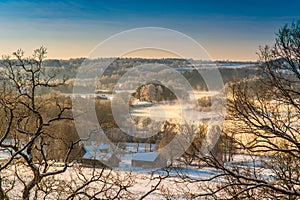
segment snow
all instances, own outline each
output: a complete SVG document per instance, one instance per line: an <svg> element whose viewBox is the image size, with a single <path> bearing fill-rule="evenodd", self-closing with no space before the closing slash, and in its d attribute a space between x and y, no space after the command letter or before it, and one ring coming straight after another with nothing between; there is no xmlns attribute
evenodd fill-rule
<svg viewBox="0 0 300 200"><path fill-rule="evenodd" d="M8 150L6 149L0 149L0 160L2 160L5 159L3 160L10 158L12 153Z"/></svg>
<svg viewBox="0 0 300 200"><path fill-rule="evenodd" d="M144 152L148 152L152 150L150 149L155 149L157 148L157 144L149 143L120 143L125 146L125 148L124 152L129 153Z"/></svg>
<svg viewBox="0 0 300 200"><path fill-rule="evenodd" d="M111 158L113 154L112 153L108 153L109 148L110 150L110 145L108 144L100 144L102 145L85 146L84 147L84 148L86 152L83 157L85 159L93 159L98 160L107 161Z"/></svg>
<svg viewBox="0 0 300 200"><path fill-rule="evenodd" d="M91 152L87 152L83 157L85 159L93 159L98 160L107 161L111 158L113 154L109 153L96 153L92 154Z"/></svg>
<svg viewBox="0 0 300 200"><path fill-rule="evenodd" d="M84 148L87 152L101 152L107 150L109 150L110 147L109 144L102 144L100 145L93 145L91 146L85 145Z"/></svg>
<svg viewBox="0 0 300 200"><path fill-rule="evenodd" d="M157 152L144 152L142 153L137 153L133 156L132 160L141 161L153 161L158 157L159 153Z"/></svg>
<svg viewBox="0 0 300 200"><path fill-rule="evenodd" d="M190 166L186 167L169 169L168 173L161 169L150 172L148 170L140 168L133 171L129 168L124 168L120 167L113 170L112 175L113 178L119 178L123 181L128 181L133 180L133 185L127 190L134 195L134 199L137 199L151 189L158 181L158 177L162 175L169 175L169 177L163 181L158 190L150 194L146 199L163 199L165 195L172 194L171 198L182 199L188 199L186 191L200 193L204 190L207 185L212 186L216 186L226 181L221 178L208 182L180 182L182 181L179 176L186 177L193 180L201 180L208 179L219 174L221 172L211 167L203 167L199 168ZM77 174L80 173L87 178L91 177L94 174L100 174L102 169L94 169L84 167L80 167L75 164L69 167L66 172L63 173L56 176L55 179L62 180L67 184L71 184L71 181L77 181L77 184L80 184L82 180L77 178ZM269 158L260 156L251 157L244 154L236 154L232 162L227 163L228 167L232 165L240 167L245 167L249 165L250 169L252 168L252 163L261 160L268 161ZM127 154L123 155L123 165L128 164L129 166L133 155L139 159L148 160L153 160L158 154L158 152L139 152L136 154ZM3 171L3 176L8 179L13 179L14 168ZM19 169L21 177L27 179L31 179L32 175L26 172L26 168L23 167ZM22 184L18 182L20 186L11 191L15 195L15 199L20 199L20 193L22 189ZM270 169L263 168L263 165L261 173L271 177ZM93 187L98 188L102 187L101 182L97 182ZM47 199L56 199L59 197L53 196ZM106 170L103 174L110 173L110 170ZM60 167L51 167L56 169L60 169ZM124 159L128 161L128 163L124 163ZM64 199L63 196L59 196L60 199ZM2 155L2 151L0 151L0 156ZM96 172L92 171L96 170Z"/></svg>

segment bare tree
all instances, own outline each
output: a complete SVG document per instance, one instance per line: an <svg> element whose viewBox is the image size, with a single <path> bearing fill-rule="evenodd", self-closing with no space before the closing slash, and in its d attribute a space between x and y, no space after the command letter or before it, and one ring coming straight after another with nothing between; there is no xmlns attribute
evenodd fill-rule
<svg viewBox="0 0 300 200"><path fill-rule="evenodd" d="M234 163L225 163L213 156L205 156L200 158L210 166L218 170L217 174L201 180L194 180L184 177L184 182L198 184L203 190L193 191L189 191L189 197L198 198L204 197L214 199L300 199L300 172L298 168L300 164L300 128L299 124L300 112L300 22L287 25L280 29L277 35L275 45L272 47L267 46L261 47L259 52L260 68L258 75L230 84L230 92L228 98L228 117L226 121L224 132L228 135L233 136L237 149L240 154L241 160ZM203 187L203 182L207 182L209 186Z"/></svg>
<svg viewBox="0 0 300 200"><path fill-rule="evenodd" d="M34 51L33 55L29 57L24 57L24 52L20 49L11 56L4 56L1 65L0 115L0 159L0 199L107 199L144 199L159 189L159 185L166 176L142 174L113 170L104 166L89 165L85 166L79 162L72 162L73 158L78 160L82 156L81 145L73 123L70 98L62 96L54 91L48 94L43 94L45 88L53 89L65 83L66 78L58 78L54 72L47 71L42 65L47 53L46 48L42 47ZM143 184L144 179L150 179L147 184L148 190L142 191L135 191L133 186ZM105 127L110 127L113 122L107 119L98 122Z"/></svg>
<svg viewBox="0 0 300 200"><path fill-rule="evenodd" d="M29 199L31 191L37 187L42 180L46 178L66 171L68 159L76 143L72 141L68 145L69 147L63 158L64 166L60 169L52 169L47 154L47 139L56 137L49 128L53 124L59 121L66 120L73 120L70 112L71 106L65 99L58 99L56 95L46 95L42 96L39 92L42 88L50 88L64 84L65 79L58 81L55 77L56 73L47 74L43 66L43 61L46 55L46 48L42 47L35 50L32 56L25 58L22 50L13 53L13 58L9 56L3 56L3 63L0 106L2 115L1 120L1 133L0 145L3 152L7 152L7 160L1 160L1 178L0 199L9 199L10 192L14 191L15 187L22 187L22 199ZM54 111L52 114L46 112L45 108L51 104ZM14 168L13 178L9 175L9 171ZM4 178L5 174L10 179L15 180L12 182Z"/></svg>
<svg viewBox="0 0 300 200"><path fill-rule="evenodd" d="M121 172L105 168L98 168L95 166L84 167L79 164L70 163L73 157L80 152L80 147L78 138L68 134L75 132L72 122L71 103L69 98L63 97L54 92L47 94L42 94L43 88L54 88L64 84L66 79L59 79L54 72L47 72L43 66L43 62L46 56L46 48L42 47L34 51L32 57L24 57L24 52L19 50L13 54L13 57L8 56L4 56L1 64L2 68L1 73L0 108L1 117L0 138L0 151L1 155L0 166L0 199L80 199L84 198L89 199L114 199L145 198L158 189L158 187L165 176L160 176L149 180L150 189L144 193L134 194L128 189L133 186L135 177L131 173ZM149 177L145 176L142 180Z"/></svg>

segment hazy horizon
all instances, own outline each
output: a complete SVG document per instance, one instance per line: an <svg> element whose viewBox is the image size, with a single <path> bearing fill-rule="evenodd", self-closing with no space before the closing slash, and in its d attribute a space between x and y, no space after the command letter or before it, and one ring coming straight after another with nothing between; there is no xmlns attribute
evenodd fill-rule
<svg viewBox="0 0 300 200"><path fill-rule="evenodd" d="M190 60L191 58L172 57L147 57L149 56L143 57L138 56L134 57L127 57L121 56L123 57L104 57L94 58L97 59L108 59L112 58L117 59L150 59L148 60L155 59L160 60L166 59L164 60L171 59L175 59ZM222 59L218 60L210 60L212 62L240 62L249 63L247 62L255 63L258 61L256 60L231 60L227 59L221 60ZM63 60L80 59L87 59L87 57L79 57L61 58L48 58L48 57L44 59L47 60ZM197 60L192 59L192 60L197 61L201 61L205 62L209 60Z"/></svg>

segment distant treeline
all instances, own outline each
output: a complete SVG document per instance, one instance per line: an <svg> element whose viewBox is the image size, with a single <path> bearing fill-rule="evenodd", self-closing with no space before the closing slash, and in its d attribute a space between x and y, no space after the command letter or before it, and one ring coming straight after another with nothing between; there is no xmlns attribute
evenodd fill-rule
<svg viewBox="0 0 300 200"><path fill-rule="evenodd" d="M179 72L186 78L194 89L201 90L206 90L207 87L203 79L196 69L193 70L192 64L194 61L186 59L173 58L157 59L133 58L115 58L117 59L108 58L89 60L85 58L75 58L70 60L51 59L45 60L43 63L47 72L56 74L59 80L66 77L72 81L69 81L67 86L61 86L57 89L62 92L71 93L73 81L77 74L78 69L82 64L83 62L92 63L112 61L99 79L100 80L96 87L98 89L109 90L113 90L113 89L120 78L131 68L144 64L149 64L151 63L167 65L168 67L176 69ZM197 61L199 64L204 66L202 70L210 70L210 67L218 66L220 72L222 76L224 83L225 84L231 81L253 75L257 74L257 68L258 64L254 62L221 61ZM48 93L48 90L43 92ZM94 76L95 72L91 74ZM239 66L243 65L243 67Z"/></svg>
<svg viewBox="0 0 300 200"><path fill-rule="evenodd" d="M188 59L170 58L154 59L138 58L115 58L113 64L114 66L119 65L126 65L129 67L133 67L141 64L150 63L164 64L169 66L170 67L180 68L181 67L186 67L192 63L192 60ZM58 59L48 59L43 62L44 66L47 67L73 67L77 68L86 60L88 59L85 58L72 58L68 60ZM209 64L214 63L217 65L223 66L234 65L250 65L257 64L257 62L247 61L215 61L207 61L203 60L205 61L197 61L195 62L200 62L202 64ZM113 58L102 58L102 60L110 59L111 60Z"/></svg>

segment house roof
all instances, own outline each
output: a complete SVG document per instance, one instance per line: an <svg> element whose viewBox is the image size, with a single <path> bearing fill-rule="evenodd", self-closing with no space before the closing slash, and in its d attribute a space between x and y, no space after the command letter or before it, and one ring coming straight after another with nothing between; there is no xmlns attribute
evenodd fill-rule
<svg viewBox="0 0 300 200"><path fill-rule="evenodd" d="M1 144L6 145L18 146L19 148L23 148L25 146L26 142L22 140L11 139L7 139L7 138L3 140ZM15 154L15 150L10 147L0 147L0 149L1 153L0 158L4 158L3 157L2 155L6 155L7 157L9 154L9 158L14 152ZM24 154L28 156L26 149L25 149L21 152ZM5 152L4 154L2 153Z"/></svg>
<svg viewBox="0 0 300 200"><path fill-rule="evenodd" d="M137 153L133 156L132 160L139 161L153 161L151 162L155 161L156 157L157 158L159 154L159 152L140 152L142 153Z"/></svg>
<svg viewBox="0 0 300 200"><path fill-rule="evenodd" d="M108 144L103 144L94 146L96 148L100 150L109 149L110 147L110 145Z"/></svg>
<svg viewBox="0 0 300 200"><path fill-rule="evenodd" d="M95 152L103 150L109 150L110 146L109 144L102 144L100 145L90 145L92 146L88 145L85 145L84 148L86 151L90 151Z"/></svg>
<svg viewBox="0 0 300 200"><path fill-rule="evenodd" d="M84 146L84 148L86 152L83 157L85 159L91 159L103 161L108 161L112 156L116 156L115 154L111 153L104 153L100 150L104 150L109 149L109 144L101 144L103 145L86 146Z"/></svg>
<svg viewBox="0 0 300 200"><path fill-rule="evenodd" d="M114 155L111 153L100 153L86 152L84 156L82 157L85 159L90 159L102 161L109 161L109 159Z"/></svg>
<svg viewBox="0 0 300 200"><path fill-rule="evenodd" d="M23 141L14 139L7 139L7 138L3 140L2 144L7 145L15 145L19 143L20 142L23 146L24 142Z"/></svg>

